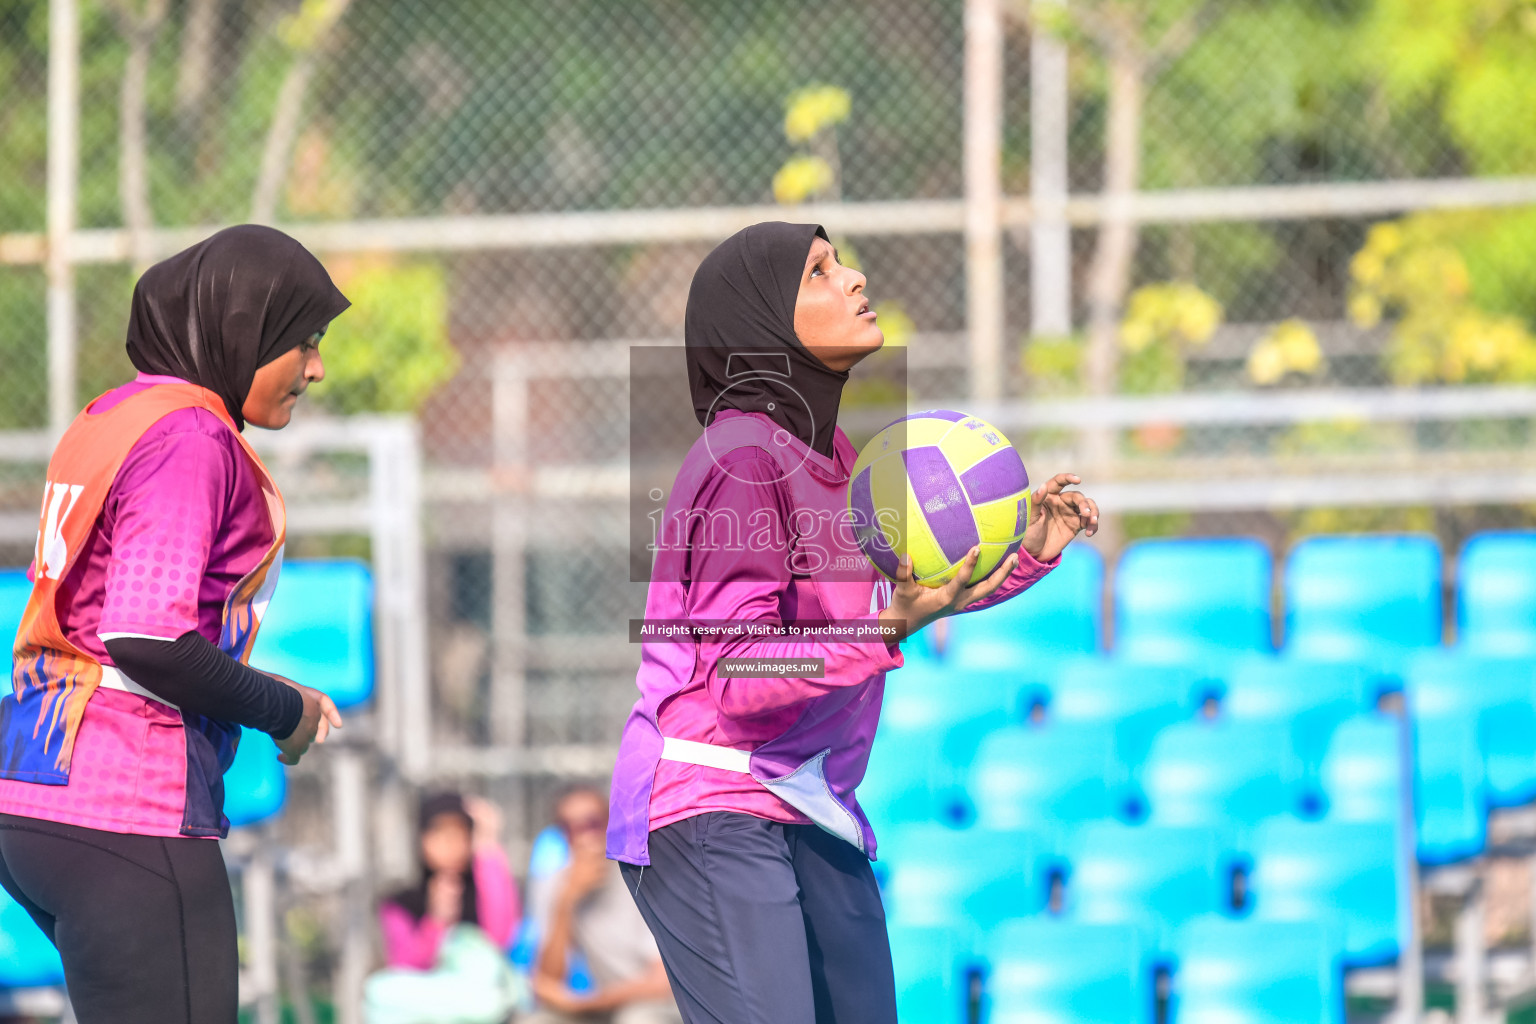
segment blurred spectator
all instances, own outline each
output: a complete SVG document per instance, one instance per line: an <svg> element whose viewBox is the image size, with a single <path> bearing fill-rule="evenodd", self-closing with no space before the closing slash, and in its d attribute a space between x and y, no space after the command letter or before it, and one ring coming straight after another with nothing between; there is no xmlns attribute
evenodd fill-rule
<svg viewBox="0 0 1536 1024"><path fill-rule="evenodd" d="M555 808L556 823L570 844L570 863L530 896L541 939L532 974L532 988L542 1008L524 1024L599 1024L682 1024L657 947L624 882L617 864L606 858L605 848L608 813L606 797L594 789L583 787L566 792ZM591 992L577 994L568 985L570 951L580 951L594 986Z"/></svg>
<svg viewBox="0 0 1536 1024"><path fill-rule="evenodd" d="M500 814L488 801L442 792L422 799L419 821L420 879L386 900L379 911L388 968L370 977L366 986L365 1015L370 1024L500 1024L522 1000L524 987L505 956L520 915L519 900L504 851L499 844Z"/></svg>

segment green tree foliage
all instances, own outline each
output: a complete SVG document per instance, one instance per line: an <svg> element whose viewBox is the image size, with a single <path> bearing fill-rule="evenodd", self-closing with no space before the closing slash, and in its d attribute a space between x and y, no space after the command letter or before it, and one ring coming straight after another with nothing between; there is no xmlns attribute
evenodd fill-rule
<svg viewBox="0 0 1536 1024"><path fill-rule="evenodd" d="M322 343L327 378L314 391L320 405L341 414L371 411L415 411L430 394L457 371L460 359L448 340L447 284L441 265L428 262L395 263L381 260L338 263L333 269L339 288L351 299L353 305L334 322Z"/></svg>
<svg viewBox="0 0 1536 1024"><path fill-rule="evenodd" d="M1387 366L1398 382L1536 382L1536 340L1530 331L1536 315L1536 208L1510 211L1423 213L1375 228L1353 262L1351 315L1368 326L1384 314L1396 320ZM1462 154L1468 172L1488 176L1536 173L1536 3L1531 0L1376 0L1362 31L1362 43L1381 60L1377 72L1394 104L1433 106Z"/></svg>

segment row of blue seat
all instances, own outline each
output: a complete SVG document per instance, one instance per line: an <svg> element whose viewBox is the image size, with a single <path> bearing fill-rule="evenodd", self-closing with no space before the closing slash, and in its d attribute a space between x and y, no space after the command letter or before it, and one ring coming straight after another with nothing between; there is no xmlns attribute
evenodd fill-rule
<svg viewBox="0 0 1536 1024"><path fill-rule="evenodd" d="M1439 549L1425 537L1316 538L1297 546L1287 561L1284 584L1286 643L1273 649L1270 558L1261 545L1248 540L1149 542L1129 547L1116 571L1114 652L1085 658L1101 648L1103 568L1090 548L1074 552L1026 599L949 620L942 651L930 631L908 649L907 667L889 676L881 730L859 798L882 831L883 878L904 1019L954 1020L978 980L995 1020L1151 1020L1150 972L1172 970L1171 1020L1341 1020L1340 968L1395 958L1407 937L1408 874L1401 831L1409 783L1418 856L1429 863L1460 859L1484 847L1488 809L1529 801L1536 786L1536 534L1491 534L1468 542L1457 570L1457 646L1442 648L1442 585ZM1402 693L1406 718L1376 709L1394 691Z"/></svg>
<svg viewBox="0 0 1536 1024"><path fill-rule="evenodd" d="M1153 970L1146 957L1141 935L1133 926L1036 918L1007 921L988 934L985 956L973 959L957 952L953 933L945 928L890 926L895 973L902 981L897 1014L902 1021L937 1022L967 1020L972 977L981 981L984 1018L992 1024L1151 1024L1156 1019ZM1239 920L1211 914L1190 922L1180 936L1166 1019L1177 1024L1344 1024L1341 974L1332 939L1321 925L1299 921Z"/></svg>
<svg viewBox="0 0 1536 1024"><path fill-rule="evenodd" d="M1442 556L1436 539L1422 535L1317 536L1299 542L1288 555L1283 573L1285 653L1315 660L1379 660L1389 666L1400 652L1442 643ZM1128 545L1117 566L1114 590L1115 654L1138 661L1186 663L1272 650L1272 558L1266 545L1249 538L1147 540ZM926 631L926 639L909 646L909 657L938 656L969 667L1017 663L1019 658L1094 653L1102 649L1104 564L1097 551L1086 545L1070 546L1059 567L1037 585L1030 598L954 617ZM1469 539L1456 566L1456 633L1466 651L1495 656L1536 656L1536 532L1489 532Z"/></svg>
<svg viewBox="0 0 1536 1024"><path fill-rule="evenodd" d="M948 928L974 949L983 936L1007 920L1049 914L1071 921L1135 925L1150 958L1163 967L1175 960L1181 932L1189 922L1211 914L1324 923L1335 937L1338 956L1351 966L1392 961L1406 942L1409 904L1397 831L1391 823L1314 821L1274 816L1240 835L1215 827L1132 825L1103 819L1056 832L916 825L889 831L882 843L882 891L888 919L897 925Z"/></svg>
<svg viewBox="0 0 1536 1024"><path fill-rule="evenodd" d="M1261 664L1230 677L1223 692L1204 705L1188 684L1107 659L1068 663L1049 684L1024 680L1016 673L970 672L947 678L943 669L903 670L888 679L885 710L859 800L878 825L932 819L961 823L976 818L1009 826L1078 821L1109 814L1164 823L1252 822L1276 813L1393 819L1399 812L1404 758L1398 718L1376 712L1373 676L1347 666L1318 666L1313 674L1292 676L1296 663ZM1419 859L1439 864L1474 855L1485 846L1488 810L1523 803L1536 791L1536 686L1531 669L1509 666L1503 687L1490 669L1477 686L1451 662L1431 661L1408 678Z"/></svg>

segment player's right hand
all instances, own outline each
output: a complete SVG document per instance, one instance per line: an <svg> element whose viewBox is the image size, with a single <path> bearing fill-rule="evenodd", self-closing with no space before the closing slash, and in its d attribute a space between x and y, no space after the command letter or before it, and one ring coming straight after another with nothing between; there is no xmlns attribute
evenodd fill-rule
<svg viewBox="0 0 1536 1024"><path fill-rule="evenodd" d="M1017 564L1017 553L1009 555L987 576L973 585L966 585L979 559L980 547L975 545L962 561L951 579L940 587L929 587L916 582L912 577L910 555L902 555L898 565L897 577L890 605L881 612L880 619L885 622L906 622L902 639L915 633L934 620L964 610L967 606L988 596L1007 579Z"/></svg>
<svg viewBox="0 0 1536 1024"><path fill-rule="evenodd" d="M329 696L321 692L274 673L265 673L300 691L303 702L303 713L297 727L288 737L275 740L280 751L278 760L287 765L297 765L300 759L313 743L323 743L331 728L341 728L343 723L338 710Z"/></svg>

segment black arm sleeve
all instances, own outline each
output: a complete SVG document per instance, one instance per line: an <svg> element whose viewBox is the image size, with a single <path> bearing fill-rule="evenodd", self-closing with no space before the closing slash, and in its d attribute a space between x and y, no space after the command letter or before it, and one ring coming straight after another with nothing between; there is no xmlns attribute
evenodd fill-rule
<svg viewBox="0 0 1536 1024"><path fill-rule="evenodd" d="M173 641L134 637L115 637L104 642L117 667L154 695L187 711L265 731L279 740L295 731L303 715L303 698L297 690L228 656L196 631L188 631Z"/></svg>

